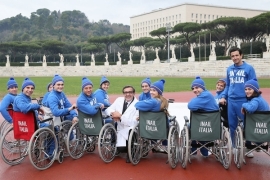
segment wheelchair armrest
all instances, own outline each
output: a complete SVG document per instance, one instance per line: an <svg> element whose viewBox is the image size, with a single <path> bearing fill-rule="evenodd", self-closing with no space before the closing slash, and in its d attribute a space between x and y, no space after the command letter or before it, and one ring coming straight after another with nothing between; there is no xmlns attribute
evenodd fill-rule
<svg viewBox="0 0 270 180"><path fill-rule="evenodd" d="M168 118L170 122L175 121L176 117L177 116L168 116Z"/></svg>
<svg viewBox="0 0 270 180"><path fill-rule="evenodd" d="M184 116L185 121L186 123L190 121L189 120L187 116Z"/></svg>
<svg viewBox="0 0 270 180"><path fill-rule="evenodd" d="M48 118L42 121L40 121L41 123L49 121L52 121L53 120L52 116L51 118Z"/></svg>

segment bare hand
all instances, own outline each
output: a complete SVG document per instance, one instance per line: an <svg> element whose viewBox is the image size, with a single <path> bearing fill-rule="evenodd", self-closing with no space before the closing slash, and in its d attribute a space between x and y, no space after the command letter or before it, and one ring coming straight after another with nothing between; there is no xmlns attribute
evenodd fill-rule
<svg viewBox="0 0 270 180"><path fill-rule="evenodd" d="M228 104L227 103L225 98L221 98L219 101L219 104L224 105Z"/></svg>
<svg viewBox="0 0 270 180"><path fill-rule="evenodd" d="M38 114L38 118L41 122L43 120L43 116L39 115Z"/></svg>
<svg viewBox="0 0 270 180"><path fill-rule="evenodd" d="M44 110L41 106L39 110L38 108L38 113L42 115L44 115Z"/></svg>
<svg viewBox="0 0 270 180"><path fill-rule="evenodd" d="M136 120L139 121L139 117L137 117Z"/></svg>
<svg viewBox="0 0 270 180"><path fill-rule="evenodd" d="M74 117L72 120L72 124L73 124L79 121L77 117Z"/></svg>
<svg viewBox="0 0 270 180"><path fill-rule="evenodd" d="M72 109L77 109L77 106L75 102L69 109L69 111L74 110Z"/></svg>
<svg viewBox="0 0 270 180"><path fill-rule="evenodd" d="M244 108L241 108L241 113L243 114L247 113L246 112Z"/></svg>
<svg viewBox="0 0 270 180"><path fill-rule="evenodd" d="M100 107L100 109L103 109L104 108L104 104L101 104Z"/></svg>

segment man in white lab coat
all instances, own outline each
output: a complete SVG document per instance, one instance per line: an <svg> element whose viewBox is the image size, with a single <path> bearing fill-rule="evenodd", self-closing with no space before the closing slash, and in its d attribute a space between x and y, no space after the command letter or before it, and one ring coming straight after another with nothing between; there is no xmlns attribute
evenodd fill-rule
<svg viewBox="0 0 270 180"><path fill-rule="evenodd" d="M118 97L111 106L106 109L106 114L112 117L112 118L116 123L117 121L117 143L116 145L119 152L127 152L127 144L129 133L132 128L138 124L137 118L139 117L139 113L134 106L138 100L136 99L135 94L135 89L131 86L125 86L122 91L124 95L124 97ZM129 163L128 153L127 156L126 162Z"/></svg>

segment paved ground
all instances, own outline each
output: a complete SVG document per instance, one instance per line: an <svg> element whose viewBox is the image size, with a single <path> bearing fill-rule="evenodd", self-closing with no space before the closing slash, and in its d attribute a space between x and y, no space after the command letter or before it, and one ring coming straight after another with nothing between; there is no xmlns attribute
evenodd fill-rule
<svg viewBox="0 0 270 180"><path fill-rule="evenodd" d="M256 152L255 157L247 160L247 165L244 165L241 170L237 169L233 162L229 170L225 170L219 162L212 156L208 158L204 158L199 155L192 157L192 164L188 164L187 169L183 169L179 164L175 169L171 169L169 165L166 163L167 159L167 155L163 154L150 153L147 158L141 160L139 164L135 166L125 163L125 155L121 154L112 162L108 164L104 163L99 157L97 149L93 154L86 154L80 159L74 160L69 157L65 158L62 164L55 162L51 168L44 171L38 171L32 166L27 157L22 163L16 166L10 166L6 164L0 159L0 179L16 180L19 179L40 179L38 180L56 179L60 180L65 179L110 179L114 180L138 179L136 180L145 179L151 180L162 179L218 179L223 180L232 179L239 179L252 180L269 179L270 173L270 157L269 157L263 153ZM164 97L168 98L172 98L176 100L176 102L187 102L195 95L191 92L186 92L182 93L164 93ZM270 104L270 89L262 89L263 95ZM110 99L113 101L118 95L110 95ZM76 101L76 97L69 97L72 102Z"/></svg>

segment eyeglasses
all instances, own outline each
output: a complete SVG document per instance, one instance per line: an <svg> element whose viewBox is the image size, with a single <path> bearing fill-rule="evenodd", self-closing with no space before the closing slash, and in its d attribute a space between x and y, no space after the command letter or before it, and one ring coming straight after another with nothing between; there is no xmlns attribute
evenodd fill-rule
<svg viewBox="0 0 270 180"><path fill-rule="evenodd" d="M131 91L127 91L123 92L123 94L133 94L135 92Z"/></svg>

